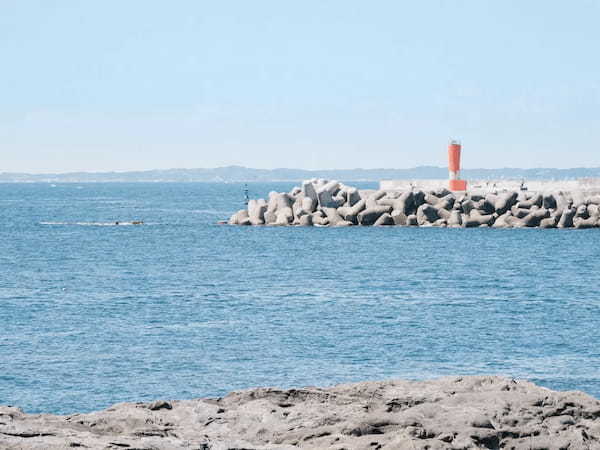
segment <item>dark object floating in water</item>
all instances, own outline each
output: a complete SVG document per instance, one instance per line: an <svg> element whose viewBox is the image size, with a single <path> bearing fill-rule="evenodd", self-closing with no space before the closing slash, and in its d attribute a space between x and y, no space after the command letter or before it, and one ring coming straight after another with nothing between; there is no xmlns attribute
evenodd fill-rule
<svg viewBox="0 0 600 450"><path fill-rule="evenodd" d="M145 222L141 221L123 222L115 221L114 225L140 225L145 224L143 223Z"/></svg>

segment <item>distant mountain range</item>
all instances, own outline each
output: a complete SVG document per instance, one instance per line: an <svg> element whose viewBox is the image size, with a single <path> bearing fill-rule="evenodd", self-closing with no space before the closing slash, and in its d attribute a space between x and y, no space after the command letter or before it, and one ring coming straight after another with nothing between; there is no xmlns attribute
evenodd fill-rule
<svg viewBox="0 0 600 450"><path fill-rule="evenodd" d="M447 167L422 166L409 169L353 169L331 170L275 169L257 169L238 166L228 166L209 169L175 169L121 172L77 172L52 174L0 173L0 182L256 182L279 181L297 181L313 178L335 179L345 181L378 181L384 179L446 179L448 175ZM600 178L600 167L596 168L576 168L564 169L542 168L524 169L512 168L490 169L466 169L461 172L462 178L476 180L520 179L531 180L561 180L583 178Z"/></svg>

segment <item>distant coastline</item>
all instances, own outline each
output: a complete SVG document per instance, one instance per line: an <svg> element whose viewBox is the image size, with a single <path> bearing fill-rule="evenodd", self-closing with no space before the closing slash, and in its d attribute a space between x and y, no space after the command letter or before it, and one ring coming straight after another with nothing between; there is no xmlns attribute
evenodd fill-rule
<svg viewBox="0 0 600 450"><path fill-rule="evenodd" d="M0 173L0 183L18 183L47 182L51 183L114 182L274 182L299 181L312 178L336 179L346 181L378 181L384 179L448 179L447 167L423 166L407 169L343 169L311 170L282 168L278 169L259 169L235 166L214 168L174 169L118 172L81 172L34 174L6 172ZM514 179L537 180L570 180L584 178L600 178L600 167L594 168L570 168L566 169L548 168L533 168L529 169L511 168L487 169L463 169L462 174L463 179L491 180Z"/></svg>

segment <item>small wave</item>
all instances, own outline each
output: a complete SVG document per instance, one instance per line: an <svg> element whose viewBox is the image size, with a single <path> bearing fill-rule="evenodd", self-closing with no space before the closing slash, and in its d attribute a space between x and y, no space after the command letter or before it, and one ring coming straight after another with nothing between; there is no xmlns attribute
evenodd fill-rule
<svg viewBox="0 0 600 450"><path fill-rule="evenodd" d="M128 226L151 225L142 221L120 222L122 221L114 222L63 222L49 221L40 222L40 225L65 225L88 226Z"/></svg>
<svg viewBox="0 0 600 450"><path fill-rule="evenodd" d="M205 214L218 215L220 216L229 214L229 211L223 211L211 209L200 209L196 210L192 210L189 212L193 213L198 214Z"/></svg>

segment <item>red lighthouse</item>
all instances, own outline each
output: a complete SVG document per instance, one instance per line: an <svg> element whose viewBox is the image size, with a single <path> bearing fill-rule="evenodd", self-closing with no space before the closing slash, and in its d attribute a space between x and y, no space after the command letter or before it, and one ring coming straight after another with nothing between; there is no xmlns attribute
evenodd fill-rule
<svg viewBox="0 0 600 450"><path fill-rule="evenodd" d="M459 141L453 140L449 143L448 150L448 156L449 164L448 162L449 172L449 189L452 191L466 191L467 187L467 181L460 179L460 165L461 145Z"/></svg>

